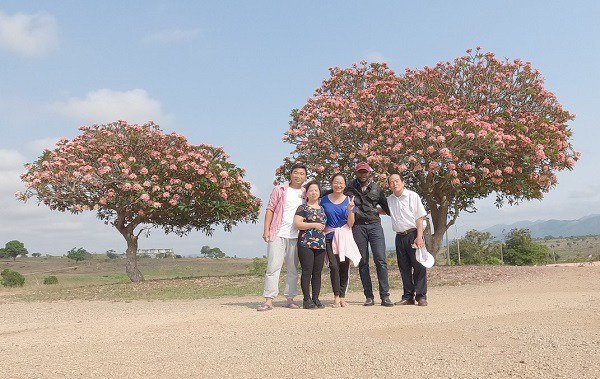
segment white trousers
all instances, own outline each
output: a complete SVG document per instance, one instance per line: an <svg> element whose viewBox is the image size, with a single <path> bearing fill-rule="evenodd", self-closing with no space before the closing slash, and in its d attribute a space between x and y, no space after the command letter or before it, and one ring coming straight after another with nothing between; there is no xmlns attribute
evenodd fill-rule
<svg viewBox="0 0 600 379"><path fill-rule="evenodd" d="M268 243L267 259L267 267L265 277L263 297L273 299L279 294L279 281L281 269L285 261L286 264L286 283L284 293L285 298L293 298L298 295L298 273L297 269L299 262L297 251L297 238L289 238L275 237L274 240Z"/></svg>

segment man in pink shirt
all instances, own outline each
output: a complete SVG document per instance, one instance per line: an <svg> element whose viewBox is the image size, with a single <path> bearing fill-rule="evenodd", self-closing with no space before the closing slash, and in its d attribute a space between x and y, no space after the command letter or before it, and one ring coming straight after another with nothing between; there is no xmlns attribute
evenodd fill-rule
<svg viewBox="0 0 600 379"><path fill-rule="evenodd" d="M293 309L299 308L294 302L294 298L298 293L297 283L298 279L297 267L299 262L297 252L298 229L294 228L294 216L297 209L303 202L304 196L304 189L302 185L306 179L307 173L306 166L300 162L296 162L291 169L290 179L289 183L275 186L270 196L265 216L263 240L268 243L267 262L263 295L266 301L258 307L258 311L272 310L272 301L278 294L278 287L280 274L283 263L286 262L286 282L284 294L287 300L286 307Z"/></svg>

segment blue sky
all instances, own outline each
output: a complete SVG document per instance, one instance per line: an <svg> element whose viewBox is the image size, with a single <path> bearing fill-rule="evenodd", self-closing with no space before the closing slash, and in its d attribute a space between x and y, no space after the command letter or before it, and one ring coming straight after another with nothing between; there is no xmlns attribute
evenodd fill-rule
<svg viewBox="0 0 600 379"><path fill-rule="evenodd" d="M494 208L492 199L478 202L478 213L462 215L454 232L523 220L577 218L600 211L600 180L597 174L600 104L598 63L600 59L600 2L505 1L501 2L368 2L338 1L316 2L228 2L114 1L92 2L70 1L3 1L0 5L0 128L3 137L0 143L0 244L12 239L24 241L29 250L60 255L75 245L100 253L108 249L124 250L124 242L117 232L94 219L94 214L74 215L55 213L31 203L25 205L12 199L15 191L23 189L18 177L24 163L33 159L62 136L72 138L81 124L125 119L131 123L153 119L166 131L176 131L187 136L191 142L222 145L236 164L246 168L256 194L266 200L271 189L274 170L292 149L281 141L292 109L299 108L327 76L329 66L346 67L359 60L385 61L399 73L406 67L418 68L462 55L466 49L479 46L502 57L527 59L544 74L547 88L555 93L564 107L578 116L570 125L574 132L573 145L584 155L573 171L559 174L559 185L542 201L529 202L516 207ZM259 256L266 252L260 224L236 227L232 234L217 232L211 239L197 232L181 239L155 230L149 239L140 240L140 247L170 247L183 254L198 253L202 245L219 246L230 255ZM393 246L391 229L385 221L388 245Z"/></svg>

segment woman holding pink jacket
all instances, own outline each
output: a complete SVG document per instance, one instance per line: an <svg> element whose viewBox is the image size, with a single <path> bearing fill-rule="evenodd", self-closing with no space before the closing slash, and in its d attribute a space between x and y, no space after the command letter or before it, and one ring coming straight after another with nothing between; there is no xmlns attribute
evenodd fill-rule
<svg viewBox="0 0 600 379"><path fill-rule="evenodd" d="M343 191L346 187L346 178L341 174L334 174L331 180L332 193L324 196L321 201L321 205L327 216L325 234L326 232L326 250L330 271L332 287L335 297L333 307L346 307L345 296L348 285L350 260L357 266L360 261L361 256L357 246L353 239L352 228L354 221L354 214L356 211L354 204L354 199L344 195Z"/></svg>

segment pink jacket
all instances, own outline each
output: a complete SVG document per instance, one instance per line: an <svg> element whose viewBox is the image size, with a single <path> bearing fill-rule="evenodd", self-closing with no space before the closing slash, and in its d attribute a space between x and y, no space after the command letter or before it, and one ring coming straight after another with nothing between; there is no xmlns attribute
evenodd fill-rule
<svg viewBox="0 0 600 379"><path fill-rule="evenodd" d="M342 226L337 228L326 228L325 232L328 233L334 230L334 235L332 241L332 249L334 254L339 255L340 261L345 261L346 257L352 261L354 268L358 266L361 259L361 254L354 240L352 230L346 223Z"/></svg>
<svg viewBox="0 0 600 379"><path fill-rule="evenodd" d="M274 213L269 230L269 241L273 241L277 235L281 227L283 214L286 200L286 191L289 186L289 182L285 184L274 186L267 205L267 210L270 210ZM302 186L302 194L304 197L305 190Z"/></svg>

